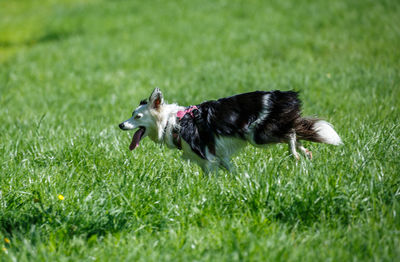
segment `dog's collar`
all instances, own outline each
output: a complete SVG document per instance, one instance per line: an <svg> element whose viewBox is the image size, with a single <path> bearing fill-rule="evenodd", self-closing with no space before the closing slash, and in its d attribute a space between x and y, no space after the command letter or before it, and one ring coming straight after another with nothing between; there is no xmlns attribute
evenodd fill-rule
<svg viewBox="0 0 400 262"><path fill-rule="evenodd" d="M193 118L194 116L192 111L199 108L196 107L198 106L193 105L188 107L184 110L180 111L177 112L177 116L179 120L183 120L181 119L187 114L191 114L189 115Z"/></svg>
<svg viewBox="0 0 400 262"><path fill-rule="evenodd" d="M181 139L179 135L179 130L178 128L174 126L171 131L172 139L173 144L177 147L177 149L181 150L182 148ZM165 135L169 124L169 120L168 120L164 129L164 135Z"/></svg>
<svg viewBox="0 0 400 262"><path fill-rule="evenodd" d="M182 147L181 138L179 134L179 130L177 127L173 127L171 134L172 134L172 140L174 145L180 150L182 149ZM176 115L178 123L186 114L189 114L193 119L194 117L193 112L191 111L198 109L197 106L189 106L184 110L178 111ZM167 125L166 128L168 126L168 122L167 121Z"/></svg>
<svg viewBox="0 0 400 262"><path fill-rule="evenodd" d="M179 132L179 128L178 128L175 126L173 126L171 131L172 139L173 144L180 150L182 149L181 136L180 138ZM189 106L184 110L178 111L176 115L178 124L186 114L189 114L193 119L194 117L193 110L197 110L198 109L197 106ZM164 135L166 132L169 124L169 120L168 120L164 129Z"/></svg>

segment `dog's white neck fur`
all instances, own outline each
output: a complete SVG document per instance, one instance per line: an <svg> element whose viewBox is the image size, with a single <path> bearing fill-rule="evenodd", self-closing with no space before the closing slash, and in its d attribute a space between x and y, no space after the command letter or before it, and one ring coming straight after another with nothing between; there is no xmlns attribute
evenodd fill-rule
<svg viewBox="0 0 400 262"><path fill-rule="evenodd" d="M173 138L171 134L174 127L177 128L177 112L185 109L185 107L174 104L162 104L158 110L153 110L152 114L156 120L156 128L155 132L149 133L149 137L155 142L160 143L165 143L169 147L175 147L173 142Z"/></svg>

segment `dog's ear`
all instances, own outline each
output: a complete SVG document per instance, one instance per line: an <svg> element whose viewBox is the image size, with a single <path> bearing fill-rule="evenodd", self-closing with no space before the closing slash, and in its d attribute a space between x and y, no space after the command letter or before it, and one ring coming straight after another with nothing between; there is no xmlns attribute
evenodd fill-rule
<svg viewBox="0 0 400 262"><path fill-rule="evenodd" d="M163 96L161 90L159 88L155 88L151 95L150 94L149 102L150 106L158 110L163 103L164 103L163 98Z"/></svg>

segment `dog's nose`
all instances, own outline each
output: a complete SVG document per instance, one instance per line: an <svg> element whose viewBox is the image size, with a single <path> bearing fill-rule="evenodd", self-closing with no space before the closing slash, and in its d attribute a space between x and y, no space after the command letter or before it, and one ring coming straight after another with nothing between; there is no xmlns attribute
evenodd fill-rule
<svg viewBox="0 0 400 262"><path fill-rule="evenodd" d="M120 123L122 124L119 124L119 128L122 129L124 129L124 123Z"/></svg>

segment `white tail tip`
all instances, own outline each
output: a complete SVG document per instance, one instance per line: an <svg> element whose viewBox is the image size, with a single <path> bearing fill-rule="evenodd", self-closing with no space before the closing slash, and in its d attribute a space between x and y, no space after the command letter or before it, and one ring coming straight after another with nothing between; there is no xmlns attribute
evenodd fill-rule
<svg viewBox="0 0 400 262"><path fill-rule="evenodd" d="M323 143L335 145L339 145L343 144L341 139L334 129L332 125L325 121L321 120L316 122L313 126L313 130L317 133L319 138Z"/></svg>

